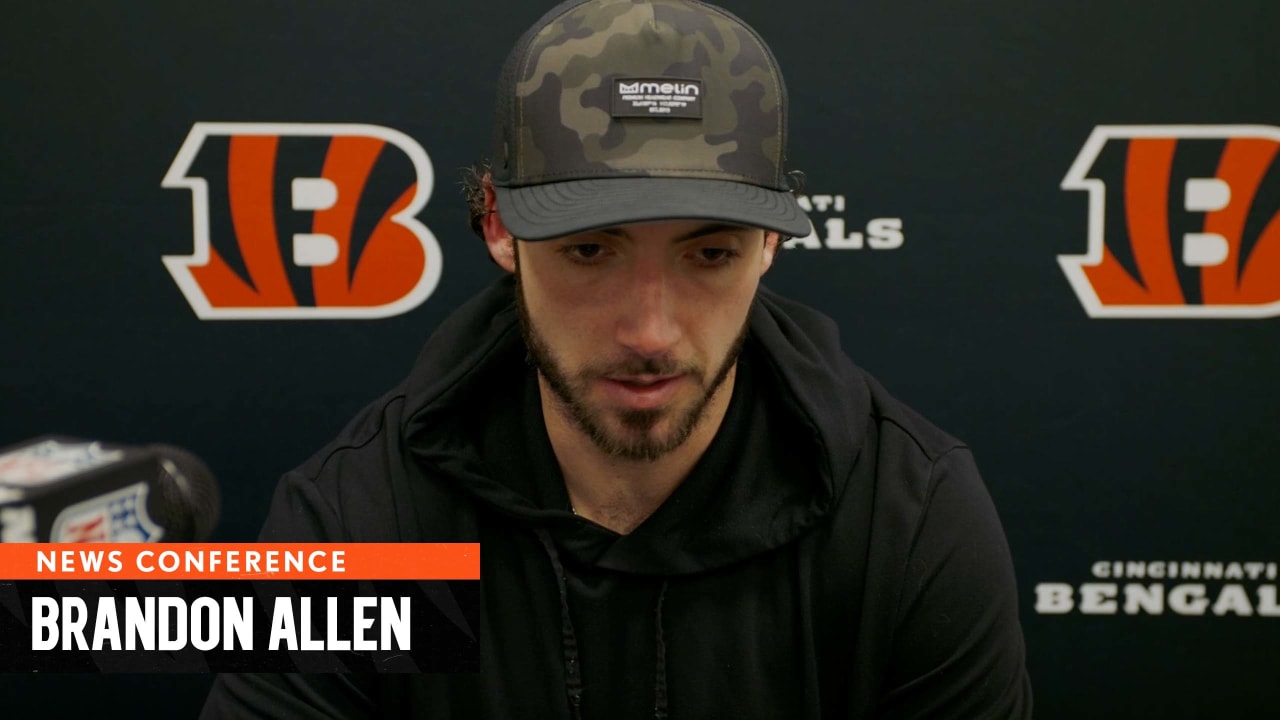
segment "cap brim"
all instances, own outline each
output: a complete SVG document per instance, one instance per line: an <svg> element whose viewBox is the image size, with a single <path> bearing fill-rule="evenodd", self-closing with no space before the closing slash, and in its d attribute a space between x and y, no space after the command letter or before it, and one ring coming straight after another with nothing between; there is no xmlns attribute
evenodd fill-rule
<svg viewBox="0 0 1280 720"><path fill-rule="evenodd" d="M514 237L523 240L545 240L590 230L639 222L685 219L711 220L776 231L789 237L808 236L813 226L792 193L732 181L688 178L615 177L516 187L495 187L498 209L504 224Z"/></svg>

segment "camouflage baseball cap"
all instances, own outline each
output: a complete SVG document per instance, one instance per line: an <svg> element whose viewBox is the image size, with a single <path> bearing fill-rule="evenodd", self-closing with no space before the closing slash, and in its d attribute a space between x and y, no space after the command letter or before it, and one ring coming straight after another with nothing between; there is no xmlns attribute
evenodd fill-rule
<svg viewBox="0 0 1280 720"><path fill-rule="evenodd" d="M628 223L672 219L706 219L774 230L786 236L807 236L812 226L788 187L785 166L787 100L783 79L771 52L754 30L724 9L693 0L569 0L551 10L523 35L504 64L497 95L492 178L502 219L515 238L539 240Z"/></svg>

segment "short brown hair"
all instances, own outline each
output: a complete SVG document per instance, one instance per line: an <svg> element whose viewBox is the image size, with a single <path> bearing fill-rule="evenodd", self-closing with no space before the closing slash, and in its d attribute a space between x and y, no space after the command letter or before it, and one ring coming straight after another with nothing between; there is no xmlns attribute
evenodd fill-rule
<svg viewBox="0 0 1280 720"><path fill-rule="evenodd" d="M485 202L485 189L490 173L491 165L489 160L483 160L463 169L460 183L469 214L469 226L478 237L484 240L483 219L487 213Z"/></svg>

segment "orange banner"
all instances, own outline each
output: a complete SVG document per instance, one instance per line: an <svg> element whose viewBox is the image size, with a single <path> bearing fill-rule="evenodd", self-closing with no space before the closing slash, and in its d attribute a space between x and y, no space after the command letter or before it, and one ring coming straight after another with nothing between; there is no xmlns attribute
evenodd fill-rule
<svg viewBox="0 0 1280 720"><path fill-rule="evenodd" d="M0 543L0 580L244 580L478 580L480 576L479 543L30 543Z"/></svg>

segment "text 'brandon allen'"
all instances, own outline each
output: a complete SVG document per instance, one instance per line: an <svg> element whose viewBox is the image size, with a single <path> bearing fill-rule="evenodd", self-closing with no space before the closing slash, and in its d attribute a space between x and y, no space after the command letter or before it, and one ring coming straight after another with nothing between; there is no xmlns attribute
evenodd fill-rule
<svg viewBox="0 0 1280 720"><path fill-rule="evenodd" d="M31 608L31 649L40 651L59 650L149 650L172 651L192 647L198 650L254 650L254 605L251 598L197 598L189 604L182 596L125 597L122 618L113 597L90 598L97 601L91 622L87 601L74 597L33 597ZM310 596L300 598L276 597L267 650L338 651L411 650L410 598L351 597L353 625L349 633L338 632L338 597L326 597L326 633L322 640L313 636ZM376 621L378 626L377 641L367 635Z"/></svg>

